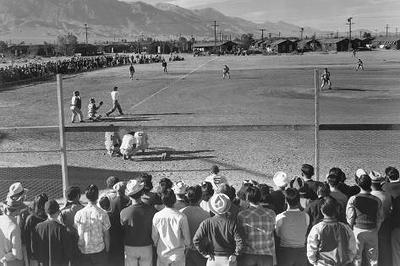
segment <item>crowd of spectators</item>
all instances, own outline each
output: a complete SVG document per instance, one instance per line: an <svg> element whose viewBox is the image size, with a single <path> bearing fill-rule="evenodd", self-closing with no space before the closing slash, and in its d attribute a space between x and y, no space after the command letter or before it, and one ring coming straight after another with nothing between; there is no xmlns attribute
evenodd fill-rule
<svg viewBox="0 0 400 266"><path fill-rule="evenodd" d="M0 67L0 84L26 80L39 80L51 77L58 73L63 74L72 74L95 70L104 68L113 67L131 64L141 64L158 63L162 61L163 57L159 55L148 55L138 54L136 55L120 54L114 55L106 55L86 57L74 57L66 59L54 61L40 62L41 63L34 62L23 65L13 65L4 67ZM171 57L171 60L184 59L178 56Z"/></svg>
<svg viewBox="0 0 400 266"><path fill-rule="evenodd" d="M95 265L200 266L241 265L245 266L274 265L400 265L400 182L398 169L391 167L385 168L385 175L360 169L355 172L355 186L345 184L346 176L340 168L332 168L323 182L313 180L314 168L305 163L299 170L300 175L289 178L285 172L277 172L272 179L276 188L250 180L244 180L239 190L229 184L229 179L220 174L218 166L211 167L211 175L198 185L188 187L183 180L174 183L168 178L161 179L157 187L153 188L152 176L144 173L138 178L124 182L113 176L106 179L106 190L100 193L97 185L91 185L84 191L88 201L86 205L80 201L81 191L79 187L72 186L66 191L67 199L63 206L43 194L36 196L31 207L24 204L27 190L18 182L11 185L0 216L0 265Z"/></svg>

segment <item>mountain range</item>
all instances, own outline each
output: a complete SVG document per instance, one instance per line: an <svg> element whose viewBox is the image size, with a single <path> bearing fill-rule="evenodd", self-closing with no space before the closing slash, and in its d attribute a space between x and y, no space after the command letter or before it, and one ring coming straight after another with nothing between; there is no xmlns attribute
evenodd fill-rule
<svg viewBox="0 0 400 266"><path fill-rule="evenodd" d="M217 30L219 36L221 30L224 36L233 38L245 33L253 33L258 39L261 35L260 29L265 29L265 37L270 33L274 36L280 35L293 37L300 35L300 27L282 21L274 23L266 21L265 23L259 24L239 18L226 16L213 8L195 9L186 9L175 5L163 3L152 5L141 2L124 2L116 0L0 0L0 39L7 40L21 40L54 41L58 35L70 32L78 36L79 41L83 42L85 37L85 24L88 25L89 43L98 40L117 40L124 39L131 40L143 37L152 37L158 39L175 39L179 36L189 37L193 36L197 39L211 39L214 35L213 22L217 21L218 26ZM322 35L322 31L304 26L304 35L310 36L315 33Z"/></svg>

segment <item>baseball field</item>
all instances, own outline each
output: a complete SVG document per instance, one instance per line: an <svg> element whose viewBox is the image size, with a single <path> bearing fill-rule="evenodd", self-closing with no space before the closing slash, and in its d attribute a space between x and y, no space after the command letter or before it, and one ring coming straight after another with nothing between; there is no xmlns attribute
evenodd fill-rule
<svg viewBox="0 0 400 266"><path fill-rule="evenodd" d="M200 183L207 175L212 164L217 164L231 183L237 186L245 179L252 179L271 184L271 176L280 169L292 176L299 174L301 164L314 162L314 133L312 128L303 125L312 125L314 121L314 96L313 69L328 67L334 89L322 91L320 99L320 123L325 124L398 124L400 119L400 51L371 51L356 54L364 61L365 71L355 71L356 59L349 53L260 56L228 56L194 57L184 54L185 62L169 62L168 73L163 73L161 64L136 65L135 80L129 80L128 66L101 70L68 76L64 76L63 83L65 123L67 127L86 127L82 132L66 132L68 166L70 183L84 187L92 182L103 188L105 178L112 174L126 180L143 172L151 172L155 182L166 176L174 181L183 180L190 184ZM55 150L59 148L58 129L41 126L58 126L58 114L55 82L46 82L0 89L0 195L2 199L9 185L19 179L31 190L30 197L43 190L53 197L61 196L60 156ZM356 131L321 131L321 166L320 179L324 179L329 168L336 166L344 169L351 183L357 168L381 171L388 165L398 166L400 151L400 132L395 130L385 131L374 130ZM139 154L131 161L105 155L104 132L90 132L92 127L111 124L124 127L121 134L126 132L125 127L134 130L146 129L149 136L150 149L143 154ZM83 112L86 118L88 102L91 97L105 102L98 112L102 115L112 107L110 92L115 85L119 87L121 104L125 115L113 114L101 122L71 123L69 105L73 90L79 90L82 98ZM231 79L222 80L222 69L225 64L230 67ZM162 161L160 156L165 150L171 154L171 158Z"/></svg>

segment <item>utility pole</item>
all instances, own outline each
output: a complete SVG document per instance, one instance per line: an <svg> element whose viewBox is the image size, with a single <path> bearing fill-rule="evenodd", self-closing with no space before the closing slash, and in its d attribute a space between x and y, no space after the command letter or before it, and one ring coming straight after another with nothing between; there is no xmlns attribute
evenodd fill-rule
<svg viewBox="0 0 400 266"><path fill-rule="evenodd" d="M388 34L389 26L387 23L385 28L386 30L386 37L388 37Z"/></svg>
<svg viewBox="0 0 400 266"><path fill-rule="evenodd" d="M214 51L216 51L217 41L217 27L220 25L217 25L217 21L214 21L213 28L214 26Z"/></svg>
<svg viewBox="0 0 400 266"><path fill-rule="evenodd" d="M304 29L302 26L300 29L300 40L304 39L303 38Z"/></svg>
<svg viewBox="0 0 400 266"><path fill-rule="evenodd" d="M354 18L350 17L346 20L348 21L347 25L349 25L349 46L348 50L350 51L352 50L351 35L351 26L355 23L352 23L352 19Z"/></svg>
<svg viewBox="0 0 400 266"><path fill-rule="evenodd" d="M271 39L272 35L272 33L268 33L269 39Z"/></svg>
<svg viewBox="0 0 400 266"><path fill-rule="evenodd" d="M261 30L261 40L264 41L264 31L265 33L266 29L259 29L260 32Z"/></svg>
<svg viewBox="0 0 400 266"><path fill-rule="evenodd" d="M222 31L219 32L220 37L220 41L223 41L222 36Z"/></svg>
<svg viewBox="0 0 400 266"><path fill-rule="evenodd" d="M84 26L85 24L85 32L86 46L88 43L88 26L85 22Z"/></svg>

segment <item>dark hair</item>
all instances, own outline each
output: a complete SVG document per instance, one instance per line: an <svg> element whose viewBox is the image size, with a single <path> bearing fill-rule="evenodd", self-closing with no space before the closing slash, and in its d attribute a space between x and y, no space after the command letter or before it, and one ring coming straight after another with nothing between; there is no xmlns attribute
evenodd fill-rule
<svg viewBox="0 0 400 266"><path fill-rule="evenodd" d="M58 202L53 199L52 200L48 200L45 204L45 210L47 214L52 215L53 215L59 212L60 209L59 206Z"/></svg>
<svg viewBox="0 0 400 266"><path fill-rule="evenodd" d="M271 187L266 184L259 184L258 187L259 188L261 197L260 200L261 203L265 203L272 204L272 198L270 193L271 189Z"/></svg>
<svg viewBox="0 0 400 266"><path fill-rule="evenodd" d="M314 167L308 164L303 164L301 168L301 170L304 175L307 179L310 179L314 174Z"/></svg>
<svg viewBox="0 0 400 266"><path fill-rule="evenodd" d="M106 181L106 185L108 189L112 189L115 184L119 182L119 178L112 176L111 176L107 178Z"/></svg>
<svg viewBox="0 0 400 266"><path fill-rule="evenodd" d="M357 185L362 189L366 191L371 191L371 186L372 182L370 177L367 175L361 175L360 177L356 179Z"/></svg>
<svg viewBox="0 0 400 266"><path fill-rule="evenodd" d="M33 201L33 211L36 215L40 216L45 214L45 204L48 200L48 196L44 193L43 193L36 196Z"/></svg>
<svg viewBox="0 0 400 266"><path fill-rule="evenodd" d="M99 195L99 191L97 186L92 184L91 185L90 184L86 190L85 194L88 200L92 202L94 202L98 200Z"/></svg>
<svg viewBox="0 0 400 266"><path fill-rule="evenodd" d="M211 172L215 174L218 174L219 172L220 171L218 166L217 165L213 165L211 168Z"/></svg>
<svg viewBox="0 0 400 266"><path fill-rule="evenodd" d="M328 174L327 180L329 185L333 187L337 187L337 186L339 183L339 177L337 175L331 174L329 176Z"/></svg>
<svg viewBox="0 0 400 266"><path fill-rule="evenodd" d="M244 201L246 200L246 193L248 188L253 186L253 183L249 182L243 182L241 187L237 193L238 198Z"/></svg>
<svg viewBox="0 0 400 266"><path fill-rule="evenodd" d="M217 192L217 193L221 193L227 195L230 199L232 202L236 197L236 192L233 186L231 186L225 183L223 183L218 187Z"/></svg>
<svg viewBox="0 0 400 266"><path fill-rule="evenodd" d="M287 188L284 192L285 198L288 204L291 208L298 206L300 203L300 195L297 189L291 188Z"/></svg>
<svg viewBox="0 0 400 266"><path fill-rule="evenodd" d="M330 217L337 217L338 213L337 214L338 205L337 201L333 198L329 196L326 196L322 201L321 208L321 212L327 216Z"/></svg>
<svg viewBox="0 0 400 266"><path fill-rule="evenodd" d="M388 179L389 177L389 180L395 181L399 179L399 171L395 168L390 166L385 169L385 174Z"/></svg>
<svg viewBox="0 0 400 266"><path fill-rule="evenodd" d="M67 199L71 201L79 197L80 197L81 193L81 191L79 187L75 186L71 186L67 189L66 193L67 197Z"/></svg>
<svg viewBox="0 0 400 266"><path fill-rule="evenodd" d="M111 204L110 199L106 196L102 196L99 201L99 204L102 209L106 211L110 210Z"/></svg>
<svg viewBox="0 0 400 266"><path fill-rule="evenodd" d="M338 177L338 182L344 182L346 180L346 176L344 172L339 168L338 167L334 167L330 169L329 174L330 175L334 175Z"/></svg>
<svg viewBox="0 0 400 266"><path fill-rule="evenodd" d="M147 173L142 173L140 177L140 179L143 183L144 185L144 189L143 187L144 192L148 192L152 190L153 188L152 179L152 175L151 175Z"/></svg>
<svg viewBox="0 0 400 266"><path fill-rule="evenodd" d="M329 185L325 182L326 183L317 183L317 195L321 197L325 197L330 195L330 189Z"/></svg>
<svg viewBox="0 0 400 266"><path fill-rule="evenodd" d="M254 204L258 204L259 203L261 199L261 195L260 191L257 187L253 186L249 186L246 192L246 200Z"/></svg>
<svg viewBox="0 0 400 266"><path fill-rule="evenodd" d="M113 89L114 91L118 90L118 87L116 85Z"/></svg>
<svg viewBox="0 0 400 266"><path fill-rule="evenodd" d="M165 190L161 193L161 199L163 204L167 207L172 208L176 202L176 197L172 189L169 188Z"/></svg>
<svg viewBox="0 0 400 266"><path fill-rule="evenodd" d="M162 192L167 189L171 189L173 185L173 183L170 179L166 178L162 178L159 182L159 185L161 189L161 193Z"/></svg>
<svg viewBox="0 0 400 266"><path fill-rule="evenodd" d="M201 184L202 195L202 199L206 201L213 196L214 192L214 190L211 183L206 181Z"/></svg>
<svg viewBox="0 0 400 266"><path fill-rule="evenodd" d="M187 199L189 204L193 205L198 203L201 200L202 196L202 190L200 186L198 185L194 186L192 186L187 189L186 196Z"/></svg>

